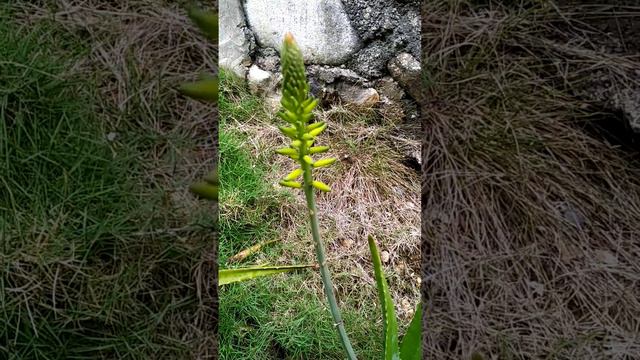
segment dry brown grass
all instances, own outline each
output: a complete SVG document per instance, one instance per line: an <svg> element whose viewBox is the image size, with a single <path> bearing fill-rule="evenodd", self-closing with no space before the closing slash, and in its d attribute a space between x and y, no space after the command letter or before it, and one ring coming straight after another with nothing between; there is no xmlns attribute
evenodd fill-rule
<svg viewBox="0 0 640 360"><path fill-rule="evenodd" d="M91 49L87 56L70 71L83 74L94 81L101 101L96 111L102 119L105 134L112 132L118 133L113 151L119 151L118 142L136 140L136 147L144 154L138 160L143 166L143 174L130 174L150 189L164 189L163 206L155 210L155 215L165 220L165 228L127 235L133 237L170 237L200 251L201 258L188 262L193 267L185 274L178 274L167 283L174 283L175 289L175 302L188 302L195 298L195 304L188 313L167 313L156 325L155 340L173 339L189 345L189 358L212 358L217 354L216 341L217 291L215 285L217 271L215 248L210 229L184 226L194 219L196 213L215 214L210 204L198 201L188 193L188 185L214 167L217 151L217 109L185 98L175 91L178 84L194 78L203 73L215 73L217 69L217 48L203 37L186 16L185 6L187 2L174 2L158 0L100 1L96 0L62 0L58 1L38 1L17 3L24 9L20 21L26 24L43 20L53 20L86 43L90 43ZM151 192L136 194L141 198L157 199L158 195ZM217 8L217 0L206 2L209 7Z"/></svg>
<svg viewBox="0 0 640 360"><path fill-rule="evenodd" d="M581 123L595 118L593 107L573 97L595 69L618 75L622 82L629 67L639 69L639 58L602 54L587 42L598 34L577 30L584 26L571 16L587 10L559 8L542 1L523 10L495 5L491 7L470 6L462 2L428 1L423 7L423 62L428 83L423 111L424 126L422 198L423 234L423 293L426 303L424 347L427 359L464 359L477 349L492 359L632 359L640 355L640 262L640 168L623 152L581 128ZM556 34L572 32L573 42L559 42ZM640 16L639 8L625 8L626 13Z"/></svg>

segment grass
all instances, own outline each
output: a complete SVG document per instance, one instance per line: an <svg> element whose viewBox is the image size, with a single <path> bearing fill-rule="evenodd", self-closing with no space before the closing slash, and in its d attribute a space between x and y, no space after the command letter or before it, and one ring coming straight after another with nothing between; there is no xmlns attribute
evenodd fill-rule
<svg viewBox="0 0 640 360"><path fill-rule="evenodd" d="M412 187L408 183L416 174L398 165L402 156L387 138L396 128L375 112L340 108L318 114L330 120L328 136L336 154L360 159L359 166L337 165L332 172L323 173L326 181L335 187L336 198L320 196L317 204L324 214L321 219L323 239L328 245L330 261L347 330L359 357L366 359L380 358L382 349L381 317L365 238L361 234L366 231L380 235L387 249L395 253L398 266L387 269L397 299L409 297L412 308L417 301L417 290L409 271L416 268L415 245L417 230L417 206L413 211L404 209L396 212L397 218L385 212L378 217L363 207L377 207L384 200L383 208L393 209L387 186L404 189L411 195ZM266 240L279 240L246 260L244 264L280 264L313 263L315 259L310 233L304 213L304 202L301 195L277 185L277 180L295 165L275 155L272 151L286 143L277 130L277 121L258 97L249 93L241 80L221 71L221 90L219 104L221 120L220 141L220 177L222 185L220 223L220 264L224 267L226 258L251 245ZM313 271L303 272L226 286L220 290L220 359L339 359L345 356L334 329L322 290L319 274ZM378 175L380 190L372 191L366 179ZM406 316L400 326L407 326L410 314L403 308L400 312ZM353 218L358 215L368 221L358 224ZM403 258L404 252L413 253Z"/></svg>
<svg viewBox="0 0 640 360"><path fill-rule="evenodd" d="M178 72L196 75L197 69L186 69L172 49L197 59L197 45L185 52L184 39L171 34L177 29L198 38L185 15L164 18L152 12L124 21L131 13L125 8L113 9L108 18L81 7L72 18L62 16L51 22L53 6L40 8L37 4L17 3L0 6L0 202L0 346L0 359L91 359L206 358L216 351L214 343L212 277L212 220L210 207L187 195L186 185L210 167L203 159L210 158L210 132L204 119L211 119L211 110L177 97L172 87ZM142 39L148 53L128 54L118 50ZM145 21L163 24L152 28L156 33L132 32L132 28L147 28ZM156 11L180 15L178 8L166 9L160 2ZM91 22L97 16L103 21Z"/></svg>
<svg viewBox="0 0 640 360"><path fill-rule="evenodd" d="M632 158L638 156L585 129L590 122L600 119L607 110L605 104L585 100L581 93L591 88L598 72L608 74L621 86L632 80L627 74L630 63L638 65L637 55L604 53L598 39L611 39L597 28L596 21L615 20L615 12L638 18L638 9L628 8L555 6L552 2L521 1L517 5L490 1L490 7L469 2L430 1L423 5L423 45L428 101L423 108L424 123L423 180L423 238L429 240L423 248L424 297L428 300L425 318L424 348L428 357L442 359L468 358L477 349L488 358L523 359L629 358L637 355L640 311L637 286L639 234L640 172Z"/></svg>

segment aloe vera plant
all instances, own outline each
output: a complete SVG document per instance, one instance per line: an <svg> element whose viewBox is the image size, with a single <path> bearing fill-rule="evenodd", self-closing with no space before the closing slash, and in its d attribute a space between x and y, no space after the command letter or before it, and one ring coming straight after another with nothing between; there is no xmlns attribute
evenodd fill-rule
<svg viewBox="0 0 640 360"><path fill-rule="evenodd" d="M281 105L282 109L277 115L289 124L279 127L282 133L292 140L288 146L275 151L298 162L298 167L283 178L280 182L282 186L303 190L306 199L311 230L316 252L317 265L258 266L219 270L219 285L223 285L312 267L320 270L325 292L338 334L349 360L357 358L346 332L333 290L333 286L326 259L324 245L320 237L314 189L326 192L331 191L330 187L322 182L314 179L314 170L328 166L335 162L336 158L326 158L314 160L312 156L328 151L329 147L316 145L316 139L328 126L322 122L311 122L313 115L312 111L319 102L310 95L302 55L292 35L286 34L281 53L283 84ZM373 237L368 237L383 318L384 360L416 360L422 358L421 343L421 305L419 304L412 320L403 338L398 340L398 327L393 304L382 268L379 252ZM214 77L206 77L194 83L181 86L180 91L184 94L193 98L216 103L218 93L218 80ZM191 191L205 199L217 201L219 192L219 180L215 169L201 181L191 186ZM211 40L217 40L217 13L192 9L189 14L193 20ZM262 244L258 244L242 252L237 256L241 259L248 254L258 250Z"/></svg>
<svg viewBox="0 0 640 360"><path fill-rule="evenodd" d="M281 104L283 108L277 115L290 125L279 127L280 131L291 140L290 146L278 149L277 153L289 157L298 162L299 166L280 181L280 185L292 188L302 189L305 194L313 239L318 263L325 292L338 334L349 359L357 359L346 331L333 289L333 284L326 261L324 245L320 237L314 189L326 192L330 191L329 186L318 180L314 180L313 170L333 164L337 159L329 158L314 160L312 155L327 151L330 147L324 146L314 146L317 137L325 130L327 125L322 122L309 123L313 116L312 110L319 102L309 94L309 84L306 77L302 54L291 34L287 33L282 47L281 58L283 80ZM296 181L302 176L303 182Z"/></svg>
<svg viewBox="0 0 640 360"><path fill-rule="evenodd" d="M326 261L324 245L320 237L314 189L329 193L330 187L322 182L314 179L314 170L328 166L337 161L332 157L314 160L313 155L329 151L329 147L316 144L317 138L328 126L323 122L311 122L313 115L312 111L319 102L309 94L309 86L306 76L302 55L292 35L287 32L282 47L281 56L283 83L281 104L283 108L277 115L290 126L279 126L280 131L292 141L289 146L275 150L279 154L289 157L297 162L298 167L283 178L280 182L282 186L303 190L305 194L316 255L325 291L338 333L349 359L357 359L346 332L333 290L333 285ZM377 246L373 238L369 236L369 243L383 316L384 360L414 360L422 358L421 343L421 319L422 309L419 305L404 337L399 342L398 335L398 327L393 302L385 279ZM302 182L296 181L302 176Z"/></svg>
<svg viewBox="0 0 640 360"><path fill-rule="evenodd" d="M235 282L242 281L259 277L273 275L312 267L315 265L294 265L290 266L277 266L251 267L235 269L219 269L218 284L223 285ZM218 78L212 75L208 75L193 83L182 84L178 90L183 94L195 99L212 103L217 103L218 97ZM189 16L209 40L215 43L218 37L218 14L214 11L202 10L194 7L189 10ZM219 180L217 170L214 169L200 181L190 186L191 191L201 197L209 200L218 201L219 191Z"/></svg>

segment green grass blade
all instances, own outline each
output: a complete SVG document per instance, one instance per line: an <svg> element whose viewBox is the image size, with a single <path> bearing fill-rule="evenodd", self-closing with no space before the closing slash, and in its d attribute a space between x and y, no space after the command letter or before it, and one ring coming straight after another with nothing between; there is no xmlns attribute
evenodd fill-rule
<svg viewBox="0 0 640 360"><path fill-rule="evenodd" d="M417 306L414 316L407 330L400 343L400 358L403 360L418 360L422 359L421 334L422 336L422 305L420 301Z"/></svg>
<svg viewBox="0 0 640 360"><path fill-rule="evenodd" d="M383 317L384 356L384 360L400 360L400 355L398 343L398 326L393 303L382 268L381 260L377 246L373 237L369 235L368 240L371 253L377 287L382 309Z"/></svg>
<svg viewBox="0 0 640 360"><path fill-rule="evenodd" d="M219 286L237 282L254 279L260 277L273 275L281 273L294 271L315 266L313 265L291 265L289 266L277 266L255 267L251 267L232 269L223 269L219 270Z"/></svg>

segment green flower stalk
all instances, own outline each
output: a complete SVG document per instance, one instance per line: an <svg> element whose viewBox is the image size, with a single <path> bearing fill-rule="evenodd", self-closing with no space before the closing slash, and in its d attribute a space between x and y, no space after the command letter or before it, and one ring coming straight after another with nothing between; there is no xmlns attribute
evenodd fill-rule
<svg viewBox="0 0 640 360"><path fill-rule="evenodd" d="M279 127L280 131L291 140L290 146L275 151L296 161L300 166L280 180L280 185L291 188L302 189L305 193L314 243L325 294L328 300L333 319L343 346L350 360L357 359L346 332L333 289L333 285L326 261L324 244L320 238L314 188L327 193L331 190L329 186L313 178L313 170L331 165L335 162L336 158L329 158L314 160L312 156L329 150L329 146L314 146L316 139L327 127L324 122L310 123L313 116L312 111L319 102L309 94L309 85L307 81L302 55L292 35L288 32L285 37L281 53L281 59L283 78L283 84L281 104L283 109L276 114L290 125ZM302 175L302 182L297 181Z"/></svg>

